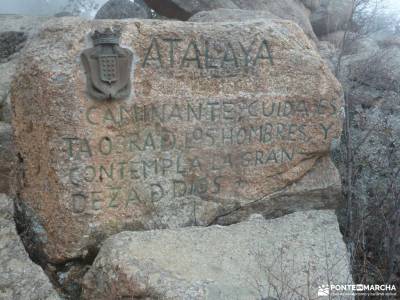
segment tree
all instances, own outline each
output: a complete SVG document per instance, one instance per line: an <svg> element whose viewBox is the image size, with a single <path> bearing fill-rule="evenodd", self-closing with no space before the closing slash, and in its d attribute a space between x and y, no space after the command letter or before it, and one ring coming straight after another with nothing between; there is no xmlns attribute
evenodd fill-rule
<svg viewBox="0 0 400 300"><path fill-rule="evenodd" d="M100 5L93 0L68 0L68 4L64 7L64 11L69 12L73 15L77 15L75 16L89 14L93 11L98 9Z"/></svg>

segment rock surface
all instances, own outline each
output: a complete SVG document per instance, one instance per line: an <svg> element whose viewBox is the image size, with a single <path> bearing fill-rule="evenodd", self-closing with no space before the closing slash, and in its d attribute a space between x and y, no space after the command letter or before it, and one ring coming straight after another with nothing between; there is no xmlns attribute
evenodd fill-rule
<svg viewBox="0 0 400 300"><path fill-rule="evenodd" d="M49 280L41 268L32 262L27 254L15 228L14 217L14 206L13 201L4 194L0 194L0 266L1 270L0 275L0 299L5 300L27 299L34 300L56 300L61 299L53 288Z"/></svg>
<svg viewBox="0 0 400 300"><path fill-rule="evenodd" d="M40 17L12 15L0 15L0 121L11 122L11 115L9 101L10 83L11 85L12 77L15 72L16 65L20 56L20 51L26 43L26 39L34 35L41 23L48 19L48 17Z"/></svg>
<svg viewBox="0 0 400 300"><path fill-rule="evenodd" d="M95 17L95 19L125 19L130 18L151 19L151 13L150 9L143 0L136 0L133 2L129 0L109 0L100 8Z"/></svg>
<svg viewBox="0 0 400 300"><path fill-rule="evenodd" d="M182 20L187 20L200 12L200 16L195 16L193 20L198 21L204 17L213 21L222 20L228 20L227 17L232 14L235 15L234 19L249 20L253 20L252 14L258 17L264 18L270 14L277 16L283 19L292 20L302 27L309 37L316 41L316 38L309 19L309 11L302 3L296 0L254 0L250 1L234 0L220 0L214 1L202 0L196 1L174 0L147 0L147 3L157 11L161 15ZM317 8L317 1L312 0L310 1L304 1L306 5ZM250 13L229 11L220 9L239 9L253 11ZM213 11L208 14L204 13L206 11Z"/></svg>
<svg viewBox="0 0 400 300"><path fill-rule="evenodd" d="M321 4L321 0L301 0L301 1L306 7L312 11L314 11L319 8Z"/></svg>
<svg viewBox="0 0 400 300"><path fill-rule="evenodd" d="M314 183L332 193L332 187L338 187L336 175L327 180L318 165L329 153L331 141L339 136L341 131L341 87L302 30L292 22L284 20L244 23L194 23L147 21L86 21L74 18L49 22L26 51L13 87L12 99L15 116L13 120L17 149L20 154L17 190L21 200L37 214L48 238L43 251L53 262L83 255L107 236L123 230L137 230L211 224L221 216L225 217L257 202L263 203L261 213L265 215L277 215L302 208L333 208L336 203L330 198L306 197L301 201L287 195L312 170L318 170ZM122 30L122 44L134 52L132 94L127 100L101 101L91 99L86 92L86 79L79 57L82 50L92 47L87 36L92 30L117 24ZM283 195L286 201L266 201L273 195ZM309 186L302 191L307 195Z"/></svg>
<svg viewBox="0 0 400 300"><path fill-rule="evenodd" d="M0 122L0 193L9 193L11 180L11 171L12 169L14 156L12 142L12 129L10 124L4 122Z"/></svg>
<svg viewBox="0 0 400 300"><path fill-rule="evenodd" d="M352 284L346 250L334 212L327 210L298 212L278 219L266 220L259 216L253 215L251 219L242 223L225 227L215 226L204 228L191 228L142 232L123 232L106 240L92 267L84 277L84 299L94 299L99 300L127 298L164 299L207 299L211 300L234 299L312 299L317 298L318 287L329 282L337 284Z"/></svg>
<svg viewBox="0 0 400 300"><path fill-rule="evenodd" d="M339 76L348 96L350 123L350 133L352 149L352 173L351 190L353 199L352 214L354 221L354 231L365 230L365 237L369 245L369 258L372 264L383 269L376 271L370 270L366 271L360 270L358 274L367 283L371 284L377 281L384 268L386 272L392 272L392 276L387 277L390 282L398 285L400 268L400 253L396 250L390 255L394 263L391 270L387 271L387 259L386 252L389 247L400 250L400 240L390 233L397 231L398 214L394 213L398 210L398 199L400 183L399 171L400 157L400 48L391 44L381 43L391 37L392 42L396 40L396 36L389 32L379 32L366 38L356 40L349 45L349 50L342 58L342 64ZM343 179L347 180L348 164L346 160L347 150L347 140L343 137L342 142L334 154ZM343 211L343 215L347 215L349 211Z"/></svg>
<svg viewBox="0 0 400 300"><path fill-rule="evenodd" d="M0 62L5 61L12 55L17 52L23 47L25 42L26 42L27 37L24 32L12 31L8 31L4 32L0 32Z"/></svg>
<svg viewBox="0 0 400 300"><path fill-rule="evenodd" d="M320 6L312 13L310 18L314 31L317 36L321 36L344 29L351 16L353 1L351 0L321 0Z"/></svg>
<svg viewBox="0 0 400 300"><path fill-rule="evenodd" d="M317 39L314 33L310 22L307 15L301 13L297 6L290 6L286 7L277 5L272 7L268 10L255 10L233 9L218 9L207 11L202 11L192 16L189 20L191 22L235 22L252 21L258 19L262 20L265 19L274 19L279 18L291 20L298 24L312 40L317 41Z"/></svg>

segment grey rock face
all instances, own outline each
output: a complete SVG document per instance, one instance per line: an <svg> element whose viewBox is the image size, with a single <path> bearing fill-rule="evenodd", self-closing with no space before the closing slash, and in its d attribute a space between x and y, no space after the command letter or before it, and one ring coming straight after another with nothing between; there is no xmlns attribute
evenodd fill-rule
<svg viewBox="0 0 400 300"><path fill-rule="evenodd" d="M220 23L166 22L143 20L89 22L74 17L47 23L38 39L33 40L25 51L26 57L13 84L12 98L16 147L23 158L18 164L18 178L15 190L20 192L19 199L34 211L49 237L42 250L53 263L82 256L105 238L120 231L170 228L198 225L206 226L217 221L224 224L240 221L255 211L266 216L279 216L285 213L312 208L334 208L338 203L336 196L340 190L339 178L326 162L332 140L341 136L341 87L302 30L290 20ZM89 48L86 37L94 27L120 26L124 28L121 44L128 46L135 54L131 85L134 89L131 99L102 103L87 96L85 77L79 57L83 49ZM216 117L207 104L209 98L219 102L232 101L232 116L225 118L222 112ZM133 169L108 171L125 162L138 162L140 166L158 163L161 158L163 167ZM139 110L145 113L150 102L153 108L152 120L131 113ZM198 128L216 133L209 142L204 133L198 142ZM166 42L172 35L182 41L174 46L172 57L170 43ZM81 153L81 142L93 149L91 155ZM123 111L120 121L105 116ZM200 107L200 114L194 119L189 111ZM102 144L108 140L111 146L107 156ZM225 128L231 128L231 141L227 140ZM160 60L154 59L157 54L155 43L159 43ZM148 135L157 142L150 148ZM245 134L234 131L244 125ZM249 107L248 112L239 112L242 107ZM115 199L114 187L120 189ZM94 170L91 180L87 172ZM138 141L131 139L137 133ZM250 49L243 52L244 45Z"/></svg>
<svg viewBox="0 0 400 300"><path fill-rule="evenodd" d="M189 21L199 21L203 18L210 20L208 21L228 20L229 15L235 15L234 19L249 20L259 17L263 18L270 13L284 19L292 20L302 27L309 37L316 40L309 19L309 11L303 4L295 0L256 0L252 1L234 0L226 0L210 1L206 0L194 1L172 0L147 0L147 3L152 7L160 14L169 17L176 18L182 20L186 20L200 12L209 11L219 9L236 9L251 10L252 12L247 14L243 12L225 11L225 10L213 12L209 15L204 15L196 16ZM316 1L306 1L308 6L317 7Z"/></svg>
<svg viewBox="0 0 400 300"><path fill-rule="evenodd" d="M9 193L9 187L11 176L12 163L13 159L12 138L12 130L11 125L0 121L0 193Z"/></svg>
<svg viewBox="0 0 400 300"><path fill-rule="evenodd" d="M301 0L301 1L306 7L312 11L315 11L321 4L321 0Z"/></svg>
<svg viewBox="0 0 400 300"><path fill-rule="evenodd" d="M33 36L40 25L43 22L49 18L45 17L37 17L13 15L0 15L0 121L10 122L11 116L8 95L9 97L10 84L16 68L16 65L20 56L20 51L26 43L26 39Z"/></svg>
<svg viewBox="0 0 400 300"><path fill-rule="evenodd" d="M317 39L314 33L310 22L304 8L297 4L287 5L283 2L276 2L267 9L259 10L233 9L227 9L223 8L207 11L202 11L192 16L188 21L195 22L238 22L249 21L257 19L274 19L278 18L291 20L298 24L312 40L317 41Z"/></svg>
<svg viewBox="0 0 400 300"><path fill-rule="evenodd" d="M0 121L10 122L11 118L9 98L11 82L16 71L16 66L19 58L15 58L5 63L0 63Z"/></svg>
<svg viewBox="0 0 400 300"><path fill-rule="evenodd" d="M338 62L339 52L339 51L334 45L327 41L321 41L317 44L320 55L325 59L325 60L328 64L333 73L334 73Z"/></svg>
<svg viewBox="0 0 400 300"><path fill-rule="evenodd" d="M188 20L192 16L198 12L212 10L220 8L234 9L238 9L242 7L237 5L231 0L220 0L214 1L202 0L196 1L174 0L146 0L146 3L155 10L159 14L169 18L177 19L182 20Z"/></svg>
<svg viewBox="0 0 400 300"><path fill-rule="evenodd" d="M266 220L258 215L253 215L248 221L226 227L214 226L206 228L189 228L178 230L168 230L141 232L123 232L106 240L90 271L86 275L84 281L84 299L116 299L120 297L154 299L207 299L211 300L232 299L293 299L308 298L308 293L316 297L319 285L327 284L328 281L343 284L351 283L351 279L345 246L339 231L337 220L333 211L306 211L292 214L278 219Z"/></svg>
<svg viewBox="0 0 400 300"><path fill-rule="evenodd" d="M354 220L355 232L361 227L366 230L365 235L369 245L371 262L376 265L386 265L386 250L390 245L399 250L400 242L396 237L391 241L391 230L386 227L388 223L390 229L398 219L395 213L400 179L398 175L398 167L400 163L400 66L400 49L396 46L385 47L386 43L381 43L383 37L388 36L381 32L366 38L357 40L350 45L348 55L343 56L340 75L340 79L346 91L350 108L350 132L352 147L352 161L353 175L351 185L353 201L352 211ZM343 137L340 150L334 153L341 173L344 179L348 171L346 158L347 150L345 137ZM381 275L369 270L367 276L371 283ZM400 261L399 253L394 251L393 258L395 262ZM393 274L399 271L399 263L394 263Z"/></svg>
<svg viewBox="0 0 400 300"><path fill-rule="evenodd" d="M23 46L27 38L26 34L24 32L12 31L9 31L5 32L1 32L0 35L0 62L8 58L12 55L20 50Z"/></svg>
<svg viewBox="0 0 400 300"><path fill-rule="evenodd" d="M320 36L343 29L350 17L352 9L353 1L351 0L321 0L321 4L311 15L311 21L314 31L317 36Z"/></svg>
<svg viewBox="0 0 400 300"><path fill-rule="evenodd" d="M136 0L132 2L128 0L110 0L102 6L96 14L95 19L117 19L136 18L147 19L151 18L151 14L150 10L143 0Z"/></svg>
<svg viewBox="0 0 400 300"><path fill-rule="evenodd" d="M49 280L41 268L30 260L18 235L15 226L13 218L14 214L13 201L4 194L0 194L0 266L1 270L0 275L0 299L5 300L27 299L34 300L55 300L60 299L57 293L53 288Z"/></svg>

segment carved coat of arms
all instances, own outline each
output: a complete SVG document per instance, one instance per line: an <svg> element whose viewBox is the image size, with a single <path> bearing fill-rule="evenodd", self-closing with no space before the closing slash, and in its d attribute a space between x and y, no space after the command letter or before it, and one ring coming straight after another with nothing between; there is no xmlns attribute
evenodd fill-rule
<svg viewBox="0 0 400 300"><path fill-rule="evenodd" d="M97 31L91 36L93 41L94 47L83 51L81 55L81 59L87 76L87 92L93 99L103 100L122 99L128 97L131 91L131 84L130 77L133 54L130 50L119 46L120 31L112 31L109 27L105 31L101 32Z"/></svg>

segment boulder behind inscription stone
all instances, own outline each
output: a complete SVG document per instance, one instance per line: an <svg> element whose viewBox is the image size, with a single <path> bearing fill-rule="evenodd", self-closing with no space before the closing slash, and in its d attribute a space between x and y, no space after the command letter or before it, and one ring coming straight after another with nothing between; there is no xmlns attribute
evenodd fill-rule
<svg viewBox="0 0 400 300"><path fill-rule="evenodd" d="M351 16L352 8L354 1L350 0L321 0L321 5L311 14L310 19L315 33L318 37L334 32L345 29L348 22Z"/></svg>
<svg viewBox="0 0 400 300"><path fill-rule="evenodd" d="M307 15L303 14L299 7L295 6L290 6L286 7L281 4L266 10L226 9L222 8L208 11L202 11L192 16L189 20L191 22L236 22L253 21L257 19L274 19L279 18L291 20L298 24L312 40L317 41L317 39L314 33L310 22Z"/></svg>
<svg viewBox="0 0 400 300"><path fill-rule="evenodd" d="M23 46L27 38L26 34L23 32L9 31L7 32L1 32L0 35L0 62L4 61L12 55L20 50Z"/></svg>
<svg viewBox="0 0 400 300"><path fill-rule="evenodd" d="M108 236L124 230L144 230L198 225L205 226L218 222L226 224L243 220L252 212L271 217L305 209L335 208L338 202L336 198L340 185L328 158L331 141L340 136L342 89L309 39L297 25L287 20L269 20L252 22L220 23L167 22L143 20L127 20L89 21L76 18L62 18L47 23L26 50L12 87L13 123L16 147L19 154L16 191L27 208L35 214L46 236L41 257L46 257L53 262L84 256ZM80 57L82 52L93 47L91 33L110 27L119 27L121 31L120 47L129 49L133 54L130 95L126 99L96 100L88 94L86 81L92 77L116 90L121 83L120 63L122 54L100 51L93 58L99 62L85 74ZM111 36L104 41L117 41Z"/></svg>
<svg viewBox="0 0 400 300"><path fill-rule="evenodd" d="M255 215L248 221L226 227L214 226L203 228L188 228L176 230L160 230L144 232L123 232L106 240L91 268L85 276L83 287L83 299L90 300L125 299L188 299L227 300L233 299L246 300L271 299L317 299L318 287L331 283L343 285L352 283L348 255L339 228L335 212L327 210L299 212L277 219L267 220ZM343 299L341 295L337 296L331 295L331 299ZM344 299L354 299L350 295Z"/></svg>
<svg viewBox="0 0 400 300"><path fill-rule="evenodd" d="M136 0L133 2L129 0L109 0L100 8L95 17L95 19L118 19L135 18L148 19L152 18L150 9L143 0Z"/></svg>

